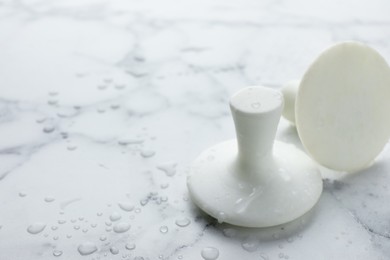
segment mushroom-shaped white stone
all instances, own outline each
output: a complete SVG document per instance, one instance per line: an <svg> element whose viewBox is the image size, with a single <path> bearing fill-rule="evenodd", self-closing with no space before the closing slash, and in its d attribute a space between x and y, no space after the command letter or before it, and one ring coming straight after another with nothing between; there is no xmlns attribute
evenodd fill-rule
<svg viewBox="0 0 390 260"><path fill-rule="evenodd" d="M302 152L292 145L274 141L276 130L283 106L283 95L278 91L262 87L247 87L234 94L230 101L230 105L236 129L237 139L227 141L216 145L204 151L193 163L187 181L188 186L192 200L205 212L222 222L248 227L269 227L289 222L301 216L312 208L318 200L322 190L322 179L313 161Z"/></svg>

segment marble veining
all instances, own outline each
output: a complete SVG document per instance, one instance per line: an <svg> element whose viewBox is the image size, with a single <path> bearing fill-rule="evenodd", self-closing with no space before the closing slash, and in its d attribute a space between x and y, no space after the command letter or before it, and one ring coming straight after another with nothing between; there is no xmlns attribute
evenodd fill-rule
<svg viewBox="0 0 390 260"><path fill-rule="evenodd" d="M390 153L388 145L370 168L351 175L322 169L325 188L319 203L309 214L287 225L263 229L244 229L221 223L206 216L190 202L186 187L186 177L191 161L203 150L211 145L235 137L228 104L230 95L244 86L257 85L279 88L287 81L301 77L307 67L319 52L333 43L344 40L362 41L375 48L390 62L390 4L385 0L347 1L230 0L226 1L120 0L57 0L0 0L0 259L200 259L214 256L217 248L219 259L390 259L390 189ZM295 129L282 119L278 130L277 139L294 144L302 149Z"/></svg>

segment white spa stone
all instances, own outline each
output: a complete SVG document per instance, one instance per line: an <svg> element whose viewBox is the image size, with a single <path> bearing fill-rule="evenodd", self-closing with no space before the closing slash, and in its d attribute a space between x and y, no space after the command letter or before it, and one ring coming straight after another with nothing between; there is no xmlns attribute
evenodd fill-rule
<svg viewBox="0 0 390 260"><path fill-rule="evenodd" d="M188 187L193 201L205 212L222 222L248 227L264 227L273 226L289 222L301 216L312 208L318 200L322 190L322 181L316 166L310 158L292 145L274 141L275 134L283 106L283 95L278 91L262 87L247 87L238 92L230 99L230 105L237 133L237 140L230 140L216 145L204 151L193 163L187 181Z"/></svg>
<svg viewBox="0 0 390 260"><path fill-rule="evenodd" d="M282 116L286 119L292 124L295 125L295 103L296 97L300 82L299 80L291 80L284 85L281 90L282 93L284 98L284 105L282 113Z"/></svg>
<svg viewBox="0 0 390 260"><path fill-rule="evenodd" d="M390 132L390 68L382 56L375 50L365 45L354 42L343 42L335 45L324 51L313 63L306 72L300 84L296 98L295 109L296 126L301 140L306 150L314 160L324 166L335 170L353 172L360 170L368 166L382 150L389 138ZM287 100L295 96L288 93Z"/></svg>

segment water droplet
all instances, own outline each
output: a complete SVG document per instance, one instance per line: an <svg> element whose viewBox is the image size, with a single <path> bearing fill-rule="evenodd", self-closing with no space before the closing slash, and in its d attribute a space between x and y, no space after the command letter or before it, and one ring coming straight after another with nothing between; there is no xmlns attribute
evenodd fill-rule
<svg viewBox="0 0 390 260"><path fill-rule="evenodd" d="M125 248L128 250L134 250L136 247L137 246L133 243L129 243L125 245Z"/></svg>
<svg viewBox="0 0 390 260"><path fill-rule="evenodd" d="M27 231L31 234L37 234L41 232L45 229L46 226L47 225L41 222L37 222L33 224L32 223L29 227L28 225Z"/></svg>
<svg viewBox="0 0 390 260"><path fill-rule="evenodd" d="M253 109L259 109L261 107L261 103L259 102L254 102L256 103L252 103L251 106Z"/></svg>
<svg viewBox="0 0 390 260"><path fill-rule="evenodd" d="M211 247L204 247L201 252L201 256L206 260L214 260L218 258L219 256L219 250L217 248Z"/></svg>
<svg viewBox="0 0 390 260"><path fill-rule="evenodd" d="M72 151L76 150L77 148L77 146L75 145L68 145L67 148L67 150Z"/></svg>
<svg viewBox="0 0 390 260"><path fill-rule="evenodd" d="M70 109L63 109L57 112L57 116L61 118L68 118L73 116L74 114L73 115L73 110L71 111L68 110Z"/></svg>
<svg viewBox="0 0 390 260"><path fill-rule="evenodd" d="M53 240L58 240L60 238L57 236L53 236Z"/></svg>
<svg viewBox="0 0 390 260"><path fill-rule="evenodd" d="M66 222L66 220L61 219L57 221L59 225L60 224L65 224Z"/></svg>
<svg viewBox="0 0 390 260"><path fill-rule="evenodd" d="M175 222L176 225L180 227L184 227L188 226L191 222L189 218L183 218L181 219L177 219Z"/></svg>
<svg viewBox="0 0 390 260"><path fill-rule="evenodd" d="M79 230L80 228L80 226L79 225L75 225L73 228L76 230Z"/></svg>
<svg viewBox="0 0 390 260"><path fill-rule="evenodd" d="M239 198L235 203L235 207L234 205L235 211L235 213L240 214L245 214L245 213L252 204L255 199L256 199L263 194L264 189L261 187L254 187L256 188L252 188L252 192L247 197ZM242 186L239 188L246 189L246 187L244 186Z"/></svg>
<svg viewBox="0 0 390 260"><path fill-rule="evenodd" d="M71 223L75 223L77 220L78 219L71 219Z"/></svg>
<svg viewBox="0 0 390 260"><path fill-rule="evenodd" d="M89 225L93 228L96 228L97 227L97 223L91 223L91 225Z"/></svg>
<svg viewBox="0 0 390 260"><path fill-rule="evenodd" d="M116 212L112 212L109 218L110 218L111 222L112 220L113 222L118 220L121 219L121 216L118 212L114 211Z"/></svg>
<svg viewBox="0 0 390 260"><path fill-rule="evenodd" d="M101 235L99 239L102 241L104 241L108 238L106 236L102 235L102 237Z"/></svg>
<svg viewBox="0 0 390 260"><path fill-rule="evenodd" d="M98 108L97 111L99 113L104 113L107 111L103 108Z"/></svg>
<svg viewBox="0 0 390 260"><path fill-rule="evenodd" d="M119 253L119 249L113 246L111 247L110 248L110 252L115 255Z"/></svg>
<svg viewBox="0 0 390 260"><path fill-rule="evenodd" d="M259 241L255 238L250 238L252 237L244 239L241 243L241 245L243 249L249 252L253 252L257 250L260 245Z"/></svg>
<svg viewBox="0 0 390 260"><path fill-rule="evenodd" d="M140 213L141 211L141 209L139 208L137 208L133 211L136 213Z"/></svg>
<svg viewBox="0 0 390 260"><path fill-rule="evenodd" d="M104 90L107 89L107 85L99 85L96 87L100 90Z"/></svg>
<svg viewBox="0 0 390 260"><path fill-rule="evenodd" d="M111 232L112 230L112 228L108 227L106 227L105 231L107 232Z"/></svg>
<svg viewBox="0 0 390 260"><path fill-rule="evenodd" d="M268 255L264 254L260 254L260 258L263 260L269 260L269 259Z"/></svg>
<svg viewBox="0 0 390 260"><path fill-rule="evenodd" d="M86 228L82 229L83 234L84 233L87 233L89 230Z"/></svg>
<svg viewBox="0 0 390 260"><path fill-rule="evenodd" d="M169 183L164 183L160 185L161 189L165 189L169 187Z"/></svg>
<svg viewBox="0 0 390 260"><path fill-rule="evenodd" d="M166 226L161 226L160 228L160 232L164 234L166 234L168 231L168 227Z"/></svg>
<svg viewBox="0 0 390 260"><path fill-rule="evenodd" d="M58 100L56 99L49 99L47 103L50 105L54 106L54 105L58 104Z"/></svg>
<svg viewBox="0 0 390 260"><path fill-rule="evenodd" d="M46 133L52 133L55 129L55 127L51 125L47 125L49 126L45 126L43 129L43 132Z"/></svg>
<svg viewBox="0 0 390 260"><path fill-rule="evenodd" d="M72 238L72 235L71 234L67 234L66 236L68 239Z"/></svg>
<svg viewBox="0 0 390 260"><path fill-rule="evenodd" d="M89 255L97 251L98 249L96 245L92 242L91 242L88 241L83 243L78 246L78 251L81 255L86 256L84 255Z"/></svg>
<svg viewBox="0 0 390 260"><path fill-rule="evenodd" d="M179 259L183 259L183 256L182 255L178 255L177 259L178 258Z"/></svg>
<svg viewBox="0 0 390 260"><path fill-rule="evenodd" d="M221 211L222 212L218 212L217 219L217 220L219 223L223 223L225 221L227 216L226 217L226 213Z"/></svg>
<svg viewBox="0 0 390 260"><path fill-rule="evenodd" d="M115 110L121 107L120 106L119 104L112 104L110 105L111 109Z"/></svg>
<svg viewBox="0 0 390 260"><path fill-rule="evenodd" d="M149 158L155 155L155 151L149 150L142 150L140 154L141 154L141 156L145 158Z"/></svg>
<svg viewBox="0 0 390 260"><path fill-rule="evenodd" d="M123 89L127 86L124 84L116 84L115 87L116 89L121 90L119 89Z"/></svg>
<svg viewBox="0 0 390 260"><path fill-rule="evenodd" d="M176 169L177 163L171 162L166 162L168 163L163 163L158 165L157 168L158 169L164 172L165 172L166 175L172 177L170 176L174 176L176 173Z"/></svg>
<svg viewBox="0 0 390 260"><path fill-rule="evenodd" d="M61 135L63 139L67 139L69 136L67 132L60 132Z"/></svg>
<svg viewBox="0 0 390 260"><path fill-rule="evenodd" d="M122 233L128 231L130 229L131 225L128 223L124 222L120 222L116 224L115 224L113 228L114 232L118 233Z"/></svg>
<svg viewBox="0 0 390 260"><path fill-rule="evenodd" d="M237 234L237 230L236 230L232 228L225 228L227 229L223 229L223 234L227 237L231 238L236 236Z"/></svg>
<svg viewBox="0 0 390 260"><path fill-rule="evenodd" d="M50 96L56 96L60 93L57 91L49 91L48 94Z"/></svg>
<svg viewBox="0 0 390 260"><path fill-rule="evenodd" d="M145 206L149 201L148 199L142 199L141 201L140 199L140 204L141 206Z"/></svg>
<svg viewBox="0 0 390 260"><path fill-rule="evenodd" d="M40 124L46 121L48 119L45 117L40 117L36 119L36 123L39 123Z"/></svg>
<svg viewBox="0 0 390 260"><path fill-rule="evenodd" d="M45 197L44 200L45 202L49 203L54 201L55 199L52 197Z"/></svg>
<svg viewBox="0 0 390 260"><path fill-rule="evenodd" d="M105 224L107 226L111 226L112 224L112 222L108 221L106 221Z"/></svg>
<svg viewBox="0 0 390 260"><path fill-rule="evenodd" d="M19 192L18 196L19 194L19 197L25 197L27 194L24 192Z"/></svg>
<svg viewBox="0 0 390 260"><path fill-rule="evenodd" d="M58 229L58 226L53 226L50 228L54 231Z"/></svg>
<svg viewBox="0 0 390 260"><path fill-rule="evenodd" d="M81 221L85 220L84 219L84 216L80 216L78 219Z"/></svg>
<svg viewBox="0 0 390 260"><path fill-rule="evenodd" d="M64 253L63 252L59 250L54 250L53 252L53 256L59 257L60 256Z"/></svg>
<svg viewBox="0 0 390 260"><path fill-rule="evenodd" d="M130 212L134 210L135 206L133 203L125 202L121 202L119 203L118 204L119 208L125 211Z"/></svg>
<svg viewBox="0 0 390 260"><path fill-rule="evenodd" d="M96 215L100 217L101 216L104 214L102 212L98 212Z"/></svg>
<svg viewBox="0 0 390 260"><path fill-rule="evenodd" d="M122 139L118 140L118 144L121 145L126 146L124 145L135 144L141 144L145 141L142 139L133 139L125 138L127 139Z"/></svg>

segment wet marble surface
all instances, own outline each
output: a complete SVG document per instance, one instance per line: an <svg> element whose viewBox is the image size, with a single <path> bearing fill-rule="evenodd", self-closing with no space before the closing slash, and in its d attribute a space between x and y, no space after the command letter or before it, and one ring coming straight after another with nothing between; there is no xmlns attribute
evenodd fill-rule
<svg viewBox="0 0 390 260"><path fill-rule="evenodd" d="M234 128L228 105L229 96L242 87L249 85L263 85L277 89L288 80L299 78L318 53L331 44L343 40L359 40L372 46L390 61L390 3L381 0L361 1L285 1L218 0L214 1L131 0L15 1L0 0L0 259L202 259L202 249L210 247L217 248L221 259L390 259L390 189L390 151L388 146L370 168L355 174L336 173L323 169L324 193L314 210L295 222L279 227L264 229L244 229L218 223L200 212L188 197L185 182L190 163L203 149L224 140L234 138ZM295 129L282 119L276 138L301 147Z"/></svg>

